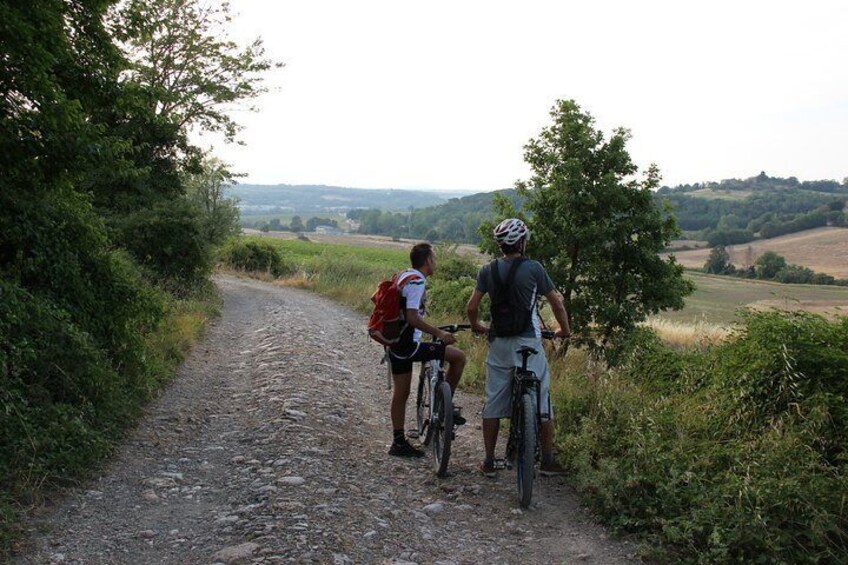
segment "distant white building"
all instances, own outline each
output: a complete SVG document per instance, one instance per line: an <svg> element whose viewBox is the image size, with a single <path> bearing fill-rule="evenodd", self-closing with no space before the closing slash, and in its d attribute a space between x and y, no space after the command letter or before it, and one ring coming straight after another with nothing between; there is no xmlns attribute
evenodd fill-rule
<svg viewBox="0 0 848 565"><path fill-rule="evenodd" d="M322 225L320 225L315 227L315 233L319 234L328 235L345 235L345 232L335 227Z"/></svg>

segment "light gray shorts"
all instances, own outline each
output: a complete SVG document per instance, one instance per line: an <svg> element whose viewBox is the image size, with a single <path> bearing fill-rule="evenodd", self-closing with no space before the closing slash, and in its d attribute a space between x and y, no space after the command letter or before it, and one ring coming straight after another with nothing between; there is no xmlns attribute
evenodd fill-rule
<svg viewBox="0 0 848 565"><path fill-rule="evenodd" d="M550 376L546 357L540 338L532 337L510 337L508 338L497 338L489 344L489 349L486 361L487 371L485 387L485 403L482 414L482 418L507 418L511 416L511 389L514 369L521 366L521 356L515 352L522 346L530 346L540 352L528 358L528 369L534 371L541 380L541 412L553 417L552 409L550 403Z"/></svg>

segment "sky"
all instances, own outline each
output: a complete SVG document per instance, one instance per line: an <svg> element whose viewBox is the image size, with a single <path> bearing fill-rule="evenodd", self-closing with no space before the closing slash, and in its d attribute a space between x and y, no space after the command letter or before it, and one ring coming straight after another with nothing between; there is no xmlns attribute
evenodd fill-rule
<svg viewBox="0 0 848 565"><path fill-rule="evenodd" d="M532 173L523 160L523 146L551 122L549 112L557 99L574 99L607 135L616 127L627 127L633 135L627 149L641 171L656 162L667 185L750 177L764 171L771 176L843 180L848 171L848 2L819 0L597 1L441 1L231 0L236 17L229 31L237 42L262 37L268 54L286 65L266 75L270 91L254 102L260 111L235 110L234 117L244 126L239 147L206 137L199 140L246 177L239 182L267 184L323 184L352 187L484 191L510 187Z"/></svg>

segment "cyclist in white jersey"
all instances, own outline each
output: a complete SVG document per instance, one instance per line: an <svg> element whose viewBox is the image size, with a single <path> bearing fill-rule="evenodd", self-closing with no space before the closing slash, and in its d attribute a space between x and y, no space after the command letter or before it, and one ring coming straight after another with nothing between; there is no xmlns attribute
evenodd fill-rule
<svg viewBox="0 0 848 565"><path fill-rule="evenodd" d="M393 392L391 406L391 415L393 430L393 441L389 451L390 455L402 457L422 457L425 453L409 444L404 431L406 405L409 395L413 363L437 359L448 363L446 378L453 394L460 380L466 361L465 353L451 345L457 340L453 334L436 328L425 321L426 277L434 272L436 265L436 255L430 243L418 243L411 249L410 258L411 267L399 275L398 282L401 287L401 308L406 324L398 342L389 349L393 380ZM439 339L442 343L420 342L423 331ZM458 425L464 424L465 420L458 411L454 413L454 423Z"/></svg>

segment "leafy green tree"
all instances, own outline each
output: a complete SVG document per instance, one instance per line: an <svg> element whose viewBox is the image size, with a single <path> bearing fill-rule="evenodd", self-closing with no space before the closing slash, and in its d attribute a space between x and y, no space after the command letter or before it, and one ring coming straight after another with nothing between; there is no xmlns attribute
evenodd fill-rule
<svg viewBox="0 0 848 565"><path fill-rule="evenodd" d="M729 254L724 246L719 245L711 249L710 254L704 266L704 272L712 274L728 274L734 266L730 263L730 258Z"/></svg>
<svg viewBox="0 0 848 565"><path fill-rule="evenodd" d="M227 238L240 232L239 223L239 212L236 199L226 196L226 189L232 185L233 177L221 161L214 158L207 158L203 163L198 173L188 175L185 182L189 200L193 202L201 212L202 234L205 240L213 245L221 245Z"/></svg>
<svg viewBox="0 0 848 565"><path fill-rule="evenodd" d="M773 251L768 251L757 258L754 264L758 278L766 280L772 280L779 272L787 267L787 263L785 258Z"/></svg>
<svg viewBox="0 0 848 565"><path fill-rule="evenodd" d="M305 230L305 227L300 216L295 214L292 218L290 225L290 230L294 232L301 232Z"/></svg>
<svg viewBox="0 0 848 565"><path fill-rule="evenodd" d="M155 91L154 107L156 115L168 117L181 129L196 127L209 131L221 132L229 142L234 139L240 127L226 112L232 104L254 99L267 89L262 84L264 74L273 67L282 65L267 59L261 38L243 48L228 38L228 26L232 19L229 2L204 2L200 0L128 0L115 14L115 35L122 43L132 63L130 76L132 81Z"/></svg>
<svg viewBox="0 0 848 565"><path fill-rule="evenodd" d="M674 216L655 207L652 190L659 186L659 171L652 165L641 180L634 179L637 170L624 146L631 135L625 129L616 129L608 141L594 126L594 119L571 100L556 102L550 113L553 122L525 146L525 159L534 172L529 181L516 184L525 201L524 206L532 233L530 255L544 264L564 298L573 329L581 342L590 343L590 328L596 327L600 334L599 345L611 362L615 361L616 343L649 315L669 308L682 309L684 297L692 292L693 284L683 277L683 268L671 257L663 259L658 255L679 232ZM503 215L516 215L515 210L505 198L496 201Z"/></svg>

